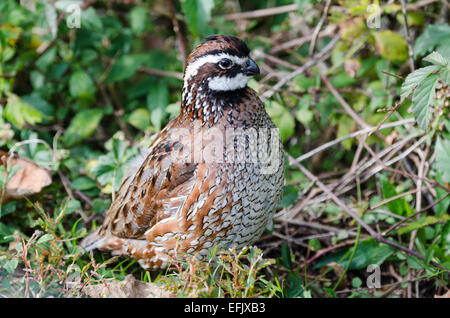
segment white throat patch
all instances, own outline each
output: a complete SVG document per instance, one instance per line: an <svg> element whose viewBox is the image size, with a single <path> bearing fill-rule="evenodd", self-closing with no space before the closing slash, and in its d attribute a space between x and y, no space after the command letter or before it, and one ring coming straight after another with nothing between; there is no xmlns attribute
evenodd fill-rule
<svg viewBox="0 0 450 318"><path fill-rule="evenodd" d="M211 90L218 91L229 91L244 88L246 85L249 79L249 77L244 74L240 73L234 77L220 76L209 79L209 87Z"/></svg>

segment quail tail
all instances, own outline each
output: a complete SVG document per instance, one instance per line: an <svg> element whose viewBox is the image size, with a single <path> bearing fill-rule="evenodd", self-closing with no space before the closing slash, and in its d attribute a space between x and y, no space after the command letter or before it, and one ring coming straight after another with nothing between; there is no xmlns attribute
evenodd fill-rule
<svg viewBox="0 0 450 318"><path fill-rule="evenodd" d="M101 229L101 227L98 228L98 229L91 233L82 240L80 245L84 250L88 252L97 248L103 244L106 238L102 236L98 235Z"/></svg>

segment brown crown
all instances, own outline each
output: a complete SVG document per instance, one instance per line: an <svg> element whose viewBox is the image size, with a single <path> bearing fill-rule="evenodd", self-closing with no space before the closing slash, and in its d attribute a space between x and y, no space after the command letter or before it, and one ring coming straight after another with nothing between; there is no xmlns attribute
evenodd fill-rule
<svg viewBox="0 0 450 318"><path fill-rule="evenodd" d="M189 63L198 58L207 54L223 53L227 53L235 56L244 57L249 55L250 51L245 42L238 38L233 36L227 35L212 35L206 37L204 42L200 44L192 51L187 60L188 64Z"/></svg>

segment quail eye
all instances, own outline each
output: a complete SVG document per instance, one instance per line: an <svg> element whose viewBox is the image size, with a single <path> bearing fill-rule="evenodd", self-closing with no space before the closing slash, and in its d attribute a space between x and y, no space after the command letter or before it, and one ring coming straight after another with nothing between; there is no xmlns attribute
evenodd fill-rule
<svg viewBox="0 0 450 318"><path fill-rule="evenodd" d="M220 60L218 64L220 68L224 69L228 69L232 67L233 66L233 62L229 59L225 58L221 60Z"/></svg>

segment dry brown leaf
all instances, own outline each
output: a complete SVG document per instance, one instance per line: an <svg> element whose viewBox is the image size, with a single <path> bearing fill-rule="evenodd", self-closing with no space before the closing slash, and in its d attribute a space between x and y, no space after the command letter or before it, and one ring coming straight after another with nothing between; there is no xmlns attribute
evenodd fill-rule
<svg viewBox="0 0 450 318"><path fill-rule="evenodd" d="M345 274L345 270L339 263L335 262L330 262L321 269L321 274L325 273L329 267L330 268L331 268L338 279L344 274ZM345 288L347 284L347 275L344 275L344 276L337 288L339 290L341 290Z"/></svg>
<svg viewBox="0 0 450 318"><path fill-rule="evenodd" d="M440 295L434 295L434 298L450 298L450 290L445 293L446 294Z"/></svg>
<svg viewBox="0 0 450 318"><path fill-rule="evenodd" d="M8 182L6 186L6 190L3 196L3 201L12 198L19 198L23 196L31 195L40 192L43 187L50 185L52 181L50 172L27 158L21 158L16 155L11 155L8 153L0 150L0 165L6 166L10 163L11 168L17 165L21 167Z"/></svg>
<svg viewBox="0 0 450 318"><path fill-rule="evenodd" d="M356 17L347 20L344 22L339 24L340 32L341 36L344 41L350 42L354 40L360 36L364 33L366 29L365 20L361 17Z"/></svg>
<svg viewBox="0 0 450 318"><path fill-rule="evenodd" d="M398 138L399 134L397 130L393 130L391 134L386 137L386 144L388 145L392 145L394 141Z"/></svg>
<svg viewBox="0 0 450 318"><path fill-rule="evenodd" d="M346 59L344 62L344 67L346 72L350 77L354 78L355 75L358 70L360 69L361 65L359 61L355 59Z"/></svg>
<svg viewBox="0 0 450 318"><path fill-rule="evenodd" d="M165 298L174 297L171 293L154 283L147 283L137 280L131 275L127 275L123 281L94 285L89 285L84 287L83 290L87 296L95 298Z"/></svg>
<svg viewBox="0 0 450 318"><path fill-rule="evenodd" d="M20 250L20 246L21 246L23 242L23 238L20 235L19 231L15 231L13 237L14 240L9 243L8 251L13 251L13 252L18 250L18 247Z"/></svg>

